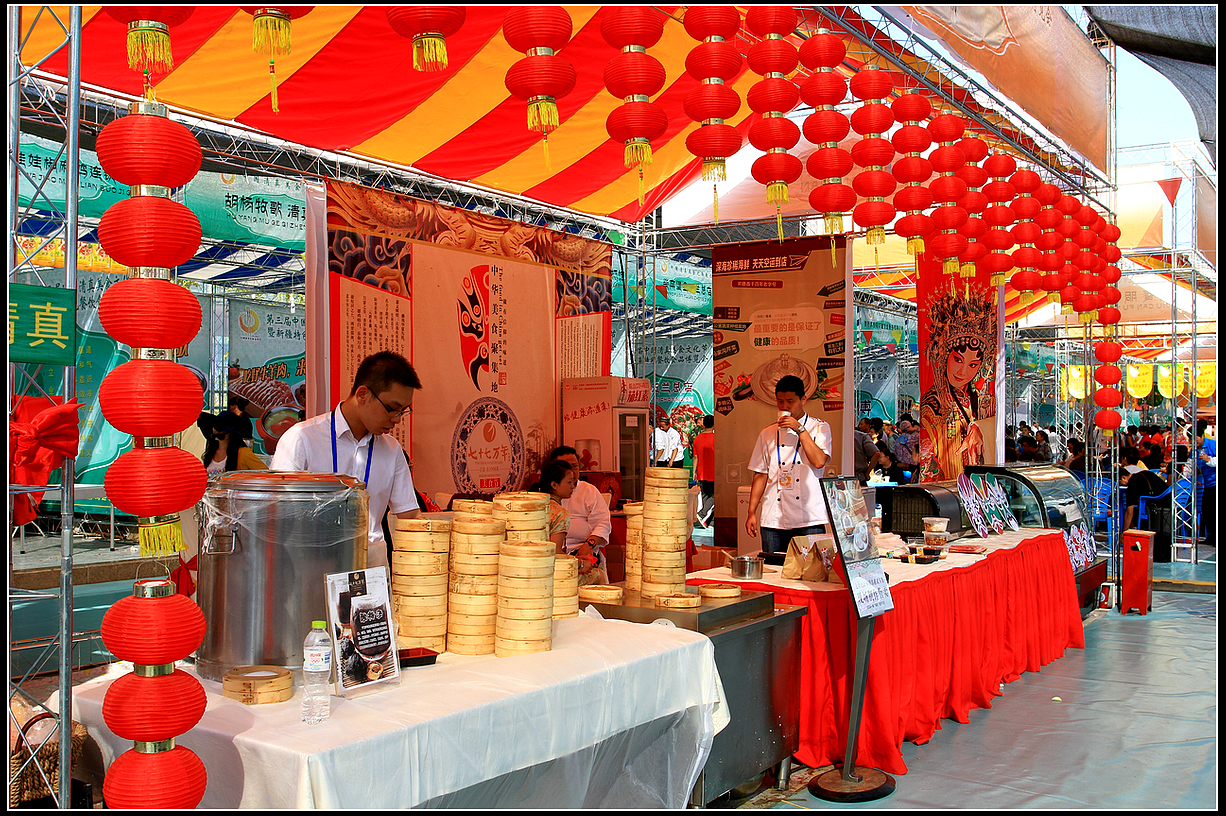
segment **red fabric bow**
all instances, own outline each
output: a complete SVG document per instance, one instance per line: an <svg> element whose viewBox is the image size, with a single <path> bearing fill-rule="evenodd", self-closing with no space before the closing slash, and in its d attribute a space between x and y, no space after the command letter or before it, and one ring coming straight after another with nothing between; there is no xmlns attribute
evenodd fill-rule
<svg viewBox="0 0 1226 816"><path fill-rule="evenodd" d="M198 569L198 555L193 557L188 561L184 563L182 553L179 553L180 566L172 571L170 576L176 587L176 592L190 597L195 591L196 583L192 573Z"/></svg>
<svg viewBox="0 0 1226 816"><path fill-rule="evenodd" d="M79 451L79 426L78 411L81 406L75 401L54 405L37 413L29 423L16 420L20 412L15 412L9 426L10 462L10 481L14 484L33 486L46 484L51 471L59 466L61 457L75 457ZM36 519L37 507L44 494L40 493L16 495L13 499L13 524L22 525Z"/></svg>

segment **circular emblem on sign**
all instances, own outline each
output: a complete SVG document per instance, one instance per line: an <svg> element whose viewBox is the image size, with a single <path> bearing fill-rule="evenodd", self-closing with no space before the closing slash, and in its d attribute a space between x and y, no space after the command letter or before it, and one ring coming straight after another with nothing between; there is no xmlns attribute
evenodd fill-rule
<svg viewBox="0 0 1226 816"><path fill-rule="evenodd" d="M474 401L457 422L452 445L452 470L457 492L493 493L515 488L523 477L526 466L524 436L519 422L509 405L495 398L486 397Z"/></svg>
<svg viewBox="0 0 1226 816"><path fill-rule="evenodd" d="M253 309L249 308L239 317L239 324L243 331L247 333L253 333L259 328L259 320L258 316Z"/></svg>

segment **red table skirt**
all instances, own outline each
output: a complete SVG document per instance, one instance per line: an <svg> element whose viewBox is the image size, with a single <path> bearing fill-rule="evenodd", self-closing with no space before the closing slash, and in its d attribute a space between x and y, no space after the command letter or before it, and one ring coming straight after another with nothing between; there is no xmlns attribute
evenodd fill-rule
<svg viewBox="0 0 1226 816"><path fill-rule="evenodd" d="M930 739L946 716L965 724L971 708L990 708L1002 685L1061 657L1067 647L1084 648L1084 636L1074 579L1062 533L1058 530L1035 534L1013 548L995 552L971 566L936 572L922 579L890 587L895 609L876 619L856 763L897 774L907 773L901 750L904 739L921 745ZM810 613L802 618L802 656L799 694L800 748L795 756L811 768L842 763L846 744L855 642L855 614L848 591L789 590L765 584L747 584L746 589L774 592L778 604L807 605Z"/></svg>

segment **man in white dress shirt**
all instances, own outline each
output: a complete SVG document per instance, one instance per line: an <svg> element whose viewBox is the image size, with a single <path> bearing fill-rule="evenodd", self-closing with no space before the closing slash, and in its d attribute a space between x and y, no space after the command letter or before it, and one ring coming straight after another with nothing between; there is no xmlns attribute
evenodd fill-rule
<svg viewBox="0 0 1226 816"><path fill-rule="evenodd" d="M388 434L401 418L410 412L415 390L422 386L411 364L399 354L384 350L370 356L359 365L350 395L331 412L305 420L291 427L280 440L271 463L271 470L345 474L363 481L369 494L367 567L388 566L387 544L382 531L382 518L388 510L399 518L415 518L420 511L407 460L399 441Z"/></svg>
<svg viewBox="0 0 1226 816"><path fill-rule="evenodd" d="M607 569L604 551L611 535L612 525L610 510L598 488L589 482L579 479L571 496L560 503L570 516L570 523L565 544L566 552L581 558L597 558L596 568ZM549 453L546 461L557 459L568 464L580 476L579 456L575 448L568 446L559 446Z"/></svg>
<svg viewBox="0 0 1226 816"><path fill-rule="evenodd" d="M666 415L657 420L657 425L652 437L652 464L659 467L682 467L683 448L680 433L671 427L670 418Z"/></svg>

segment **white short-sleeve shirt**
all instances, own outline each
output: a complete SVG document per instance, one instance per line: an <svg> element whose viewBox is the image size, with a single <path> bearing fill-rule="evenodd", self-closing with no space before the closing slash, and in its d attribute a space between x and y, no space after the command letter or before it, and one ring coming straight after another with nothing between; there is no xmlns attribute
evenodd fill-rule
<svg viewBox="0 0 1226 816"><path fill-rule="evenodd" d="M772 424L761 432L756 442L749 464L750 471L767 474L767 484L760 503L760 526L773 529L788 530L828 523L828 514L819 483L825 467L815 467L807 460L797 432ZM829 455L832 448L832 436L829 424L815 417L804 416L803 425L820 449ZM796 480L796 490L780 491L779 479L781 461L783 466L791 465L791 471Z"/></svg>
<svg viewBox="0 0 1226 816"><path fill-rule="evenodd" d="M580 480L576 484L572 495L560 502L570 515L570 524L566 539L566 546L569 551L575 549L591 535L596 535L608 542L610 538L612 529L611 514L598 488L589 482Z"/></svg>
<svg viewBox="0 0 1226 816"><path fill-rule="evenodd" d="M658 428L653 431L653 442L654 458L652 464L658 461L664 461L671 462L676 454L681 450L682 446L680 433L674 428L670 427L668 431Z"/></svg>
<svg viewBox="0 0 1226 816"><path fill-rule="evenodd" d="M290 428L279 441L271 463L272 470L326 473L338 472L361 480L365 478L368 455L373 447L374 457L371 467L369 482L366 486L369 495L368 516L368 566L387 566L386 544L382 530L382 517L389 509L394 514L413 510L419 507L410 472L402 447L391 435L367 435L361 440L356 440L339 406L332 413L319 415L298 423ZM334 472L332 454L332 422L335 418L337 461Z"/></svg>

